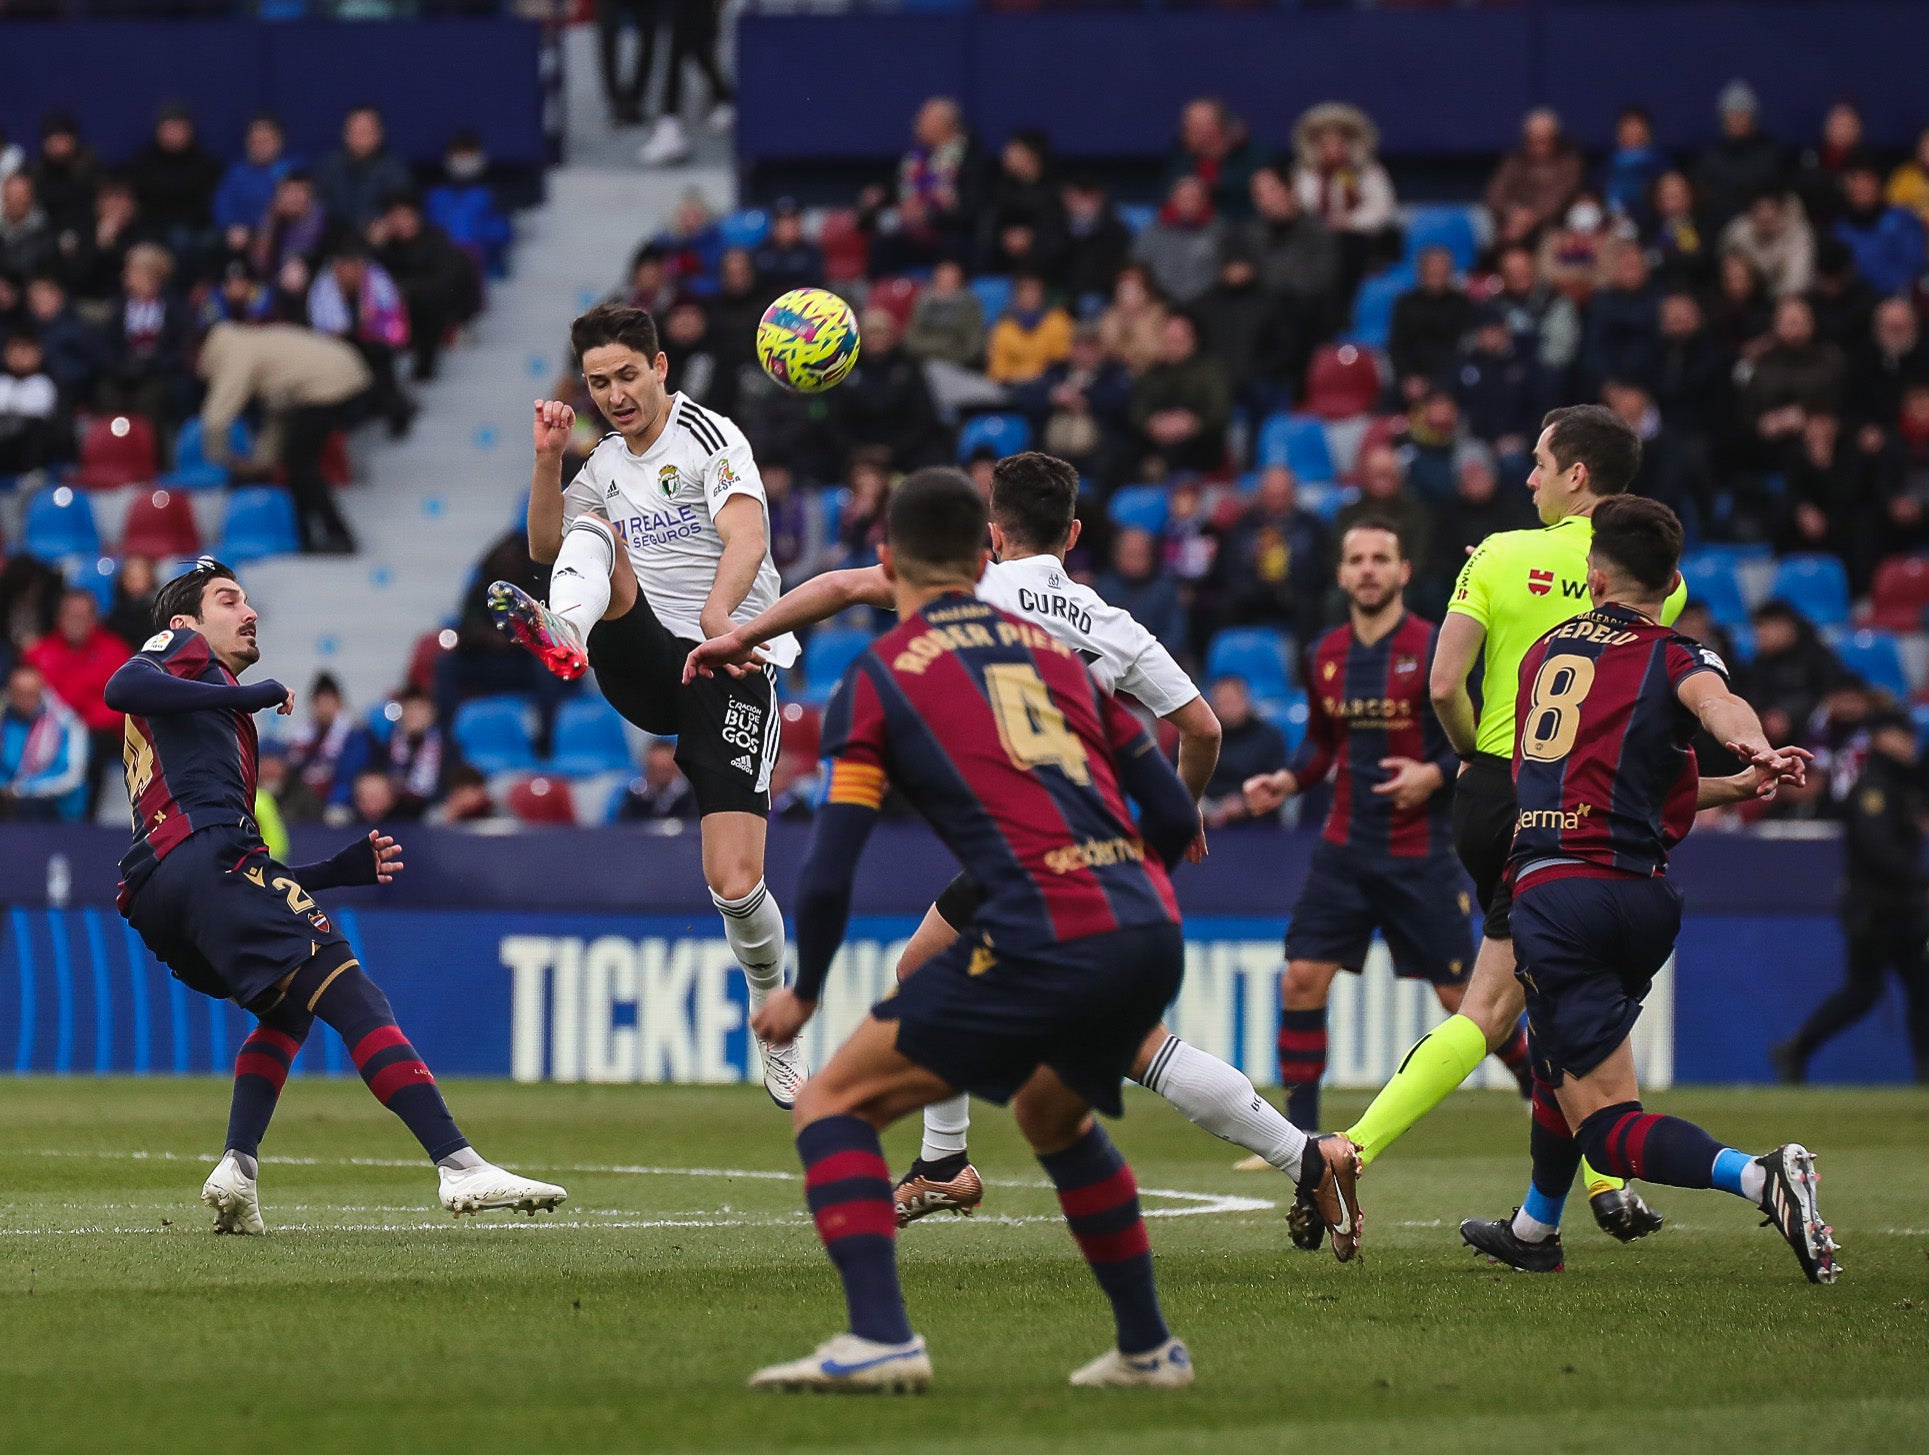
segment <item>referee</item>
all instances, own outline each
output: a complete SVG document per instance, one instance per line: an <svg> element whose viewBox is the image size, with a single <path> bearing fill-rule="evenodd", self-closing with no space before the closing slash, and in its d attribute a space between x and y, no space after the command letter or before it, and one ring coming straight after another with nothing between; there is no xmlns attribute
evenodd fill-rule
<svg viewBox="0 0 1929 1455"><path fill-rule="evenodd" d="M1421 1040L1348 1135L1368 1163L1459 1085L1485 1057L1512 1037L1524 1008L1509 926L1511 891L1503 878L1518 816L1512 776L1520 666L1529 648L1547 632L1591 606L1586 583L1593 511L1602 499L1626 491L1640 466L1641 443L1631 428L1605 406L1585 405L1552 410L1545 416L1528 482L1544 529L1506 531L1487 537L1464 565L1439 634L1430 680L1432 703L1451 744L1464 761L1453 801L1454 848L1473 881L1484 917L1482 941L1460 1010ZM1603 1229L1626 1242L1659 1228L1661 1219L1623 1184L1586 1169L1593 1213ZM1686 599L1679 582L1668 600L1663 622L1672 623ZM1475 712L1467 680L1481 662L1481 709Z"/></svg>

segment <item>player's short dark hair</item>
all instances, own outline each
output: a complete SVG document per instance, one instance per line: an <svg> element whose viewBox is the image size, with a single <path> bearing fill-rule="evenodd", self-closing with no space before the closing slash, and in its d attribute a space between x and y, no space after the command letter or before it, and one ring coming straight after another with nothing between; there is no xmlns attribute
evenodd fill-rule
<svg viewBox="0 0 1929 1455"><path fill-rule="evenodd" d="M887 509L887 538L898 574L918 585L952 577L974 578L980 554L985 548L989 513L983 496L967 475L953 467L929 467L913 472L891 492Z"/></svg>
<svg viewBox="0 0 1929 1455"><path fill-rule="evenodd" d="M1602 501L1593 512L1593 539L1590 551L1649 591L1665 592L1670 589L1681 558L1684 536L1680 520L1666 504L1645 497L1621 495Z"/></svg>
<svg viewBox="0 0 1929 1455"><path fill-rule="evenodd" d="M156 594L153 611L156 628L166 629L175 615L184 615L198 621L202 616L203 591L213 581L223 579L236 580L231 568L210 555L203 555L196 560L193 567L165 583Z"/></svg>
<svg viewBox="0 0 1929 1455"><path fill-rule="evenodd" d="M1401 526L1388 516L1377 514L1369 514L1348 522L1341 536L1341 546L1343 551L1345 537L1355 531L1364 530L1386 532L1394 537L1398 559L1404 561L1409 559L1405 537Z"/></svg>
<svg viewBox="0 0 1929 1455"><path fill-rule="evenodd" d="M1060 545L1069 534L1075 517L1079 488L1079 474L1069 462L1038 451L1026 451L999 459L993 467L989 515L1009 538L1034 551L1048 551Z"/></svg>
<svg viewBox="0 0 1929 1455"><path fill-rule="evenodd" d="M579 367L585 354L593 348L620 343L651 360L661 351L656 321L648 311L616 303L603 303L592 308L575 319L571 324L570 341L574 357Z"/></svg>
<svg viewBox="0 0 1929 1455"><path fill-rule="evenodd" d="M1596 496L1612 496L1628 489L1639 470L1642 454L1640 439L1631 426L1604 405L1586 404L1551 409L1543 418L1542 427L1553 430L1548 446L1557 466L1564 472L1578 461L1588 467L1588 490Z"/></svg>

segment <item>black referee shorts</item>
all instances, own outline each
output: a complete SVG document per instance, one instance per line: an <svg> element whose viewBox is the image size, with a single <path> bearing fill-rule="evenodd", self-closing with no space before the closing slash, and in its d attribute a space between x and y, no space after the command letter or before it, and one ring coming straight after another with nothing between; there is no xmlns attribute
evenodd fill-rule
<svg viewBox="0 0 1929 1455"><path fill-rule="evenodd" d="M1474 754L1456 780L1452 810L1454 850L1475 885L1476 901L1483 913L1482 930L1485 937L1499 940L1512 939L1510 920L1512 894L1504 876L1512 848L1518 813L1510 760L1491 754Z"/></svg>
<svg viewBox="0 0 1929 1455"><path fill-rule="evenodd" d="M733 811L767 815L771 808L770 779L778 756L780 728L772 669L740 679L723 672L682 684L684 660L698 643L676 637L659 621L640 590L634 607L622 617L598 622L586 642L589 663L605 698L629 721L650 734L677 737L675 760L692 786L700 815Z"/></svg>

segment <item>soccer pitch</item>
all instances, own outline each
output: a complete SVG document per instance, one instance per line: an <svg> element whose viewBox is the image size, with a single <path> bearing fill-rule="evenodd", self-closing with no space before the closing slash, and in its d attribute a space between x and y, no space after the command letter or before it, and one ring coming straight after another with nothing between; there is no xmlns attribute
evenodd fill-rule
<svg viewBox="0 0 1929 1455"><path fill-rule="evenodd" d="M1755 1151L1792 1137L1819 1151L1823 1206L1844 1245L1844 1279L1832 1289L1805 1284L1786 1245L1732 1197L1645 1188L1670 1223L1659 1236L1625 1249L1594 1231L1580 1193L1570 1205L1567 1273L1533 1278L1490 1267L1457 1244L1459 1218L1505 1214L1525 1185L1527 1119L1518 1101L1495 1092L1458 1095L1377 1164L1362 1184L1368 1245L1356 1267L1291 1249L1281 1216L1283 1178L1231 1172L1235 1153L1137 1091L1114 1135L1139 1172L1168 1319L1193 1348L1200 1379L1189 1392L1074 1392L1065 1375L1111 1342L1107 1310L1005 1113L980 1107L972 1151L991 1188L980 1216L918 1223L899 1242L913 1322L930 1341L937 1377L924 1401L751 1395L741 1386L757 1365L802 1354L843 1324L837 1285L805 1215L787 1121L756 1089L448 1085L450 1105L484 1154L565 1182L572 1197L556 1217L450 1221L411 1140L354 1082L292 1081L264 1153L266 1239L214 1238L196 1194L222 1138L229 1088L222 1080L14 1080L0 1096L0 1450L336 1450L1056 1452L1741 1450L1782 1442L1826 1452L1919 1449L1929 1418L1929 1092L1694 1090L1656 1100ZM915 1147L910 1123L886 1140L895 1166ZM1327 1120L1342 1125L1362 1098L1334 1095Z"/></svg>

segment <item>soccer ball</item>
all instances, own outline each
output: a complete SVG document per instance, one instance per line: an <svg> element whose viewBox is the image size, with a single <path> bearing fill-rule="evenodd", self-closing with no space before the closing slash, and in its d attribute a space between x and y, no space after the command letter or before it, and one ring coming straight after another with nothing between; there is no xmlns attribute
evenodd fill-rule
<svg viewBox="0 0 1929 1455"><path fill-rule="evenodd" d="M820 288L799 288L779 296L764 313L757 328L756 347L759 362L767 374L780 385L798 392L813 393L829 389L846 379L858 357L860 341L857 320L849 304L835 294Z"/></svg>

